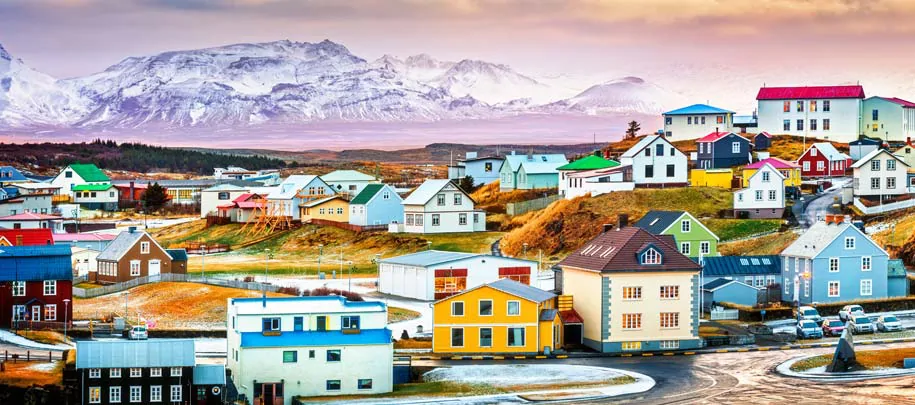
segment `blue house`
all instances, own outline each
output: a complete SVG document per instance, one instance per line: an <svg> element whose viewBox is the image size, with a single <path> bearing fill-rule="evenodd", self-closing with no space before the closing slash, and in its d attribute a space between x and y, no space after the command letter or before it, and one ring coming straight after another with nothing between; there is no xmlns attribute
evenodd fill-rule
<svg viewBox="0 0 915 405"><path fill-rule="evenodd" d="M569 163L564 154L536 154L518 155L512 154L507 156L500 172L500 190L504 191L518 189L526 190L539 189L558 188L559 182L559 173L557 168Z"/></svg>
<svg viewBox="0 0 915 405"><path fill-rule="evenodd" d="M764 131L757 134L753 137L753 149L758 150L767 150L771 145L771 135L767 132Z"/></svg>
<svg viewBox="0 0 915 405"><path fill-rule="evenodd" d="M779 256L775 255L762 255L760 256L711 256L703 258L702 262L703 268L703 276L706 281L721 278L729 280L736 280L757 288L763 288L769 285L782 284L781 263Z"/></svg>
<svg viewBox="0 0 915 405"><path fill-rule="evenodd" d="M749 306L753 306L757 304L758 296L760 289L747 284L740 281L723 278L717 278L703 285L703 310L709 310L714 302L716 304L725 302L735 304Z"/></svg>
<svg viewBox="0 0 915 405"><path fill-rule="evenodd" d="M852 224L844 222L844 217L829 215L822 221L816 223L780 254L783 264L784 292L783 301L798 301L803 304L852 301L862 299L876 299L889 297L888 280L888 266L889 254Z"/></svg>
<svg viewBox="0 0 915 405"><path fill-rule="evenodd" d="M349 220L350 224L362 226L373 225L384 225L400 222L404 216L404 211L401 198L391 186L384 184L367 184L350 202L349 207L350 211Z"/></svg>
<svg viewBox="0 0 915 405"><path fill-rule="evenodd" d="M751 162L751 157L752 145L749 140L733 132L713 132L697 140L697 168L705 169L724 168L747 164Z"/></svg>
<svg viewBox="0 0 915 405"><path fill-rule="evenodd" d="M4 185L12 183L19 183L28 182L28 179L20 172L15 168L11 166L0 166L0 185Z"/></svg>
<svg viewBox="0 0 915 405"><path fill-rule="evenodd" d="M478 156L477 152L467 152L465 159L459 160L454 164L448 166L448 171L449 179L454 180L459 180L467 176L471 176L474 180L474 186L489 184L500 179L500 172L504 163L504 158L496 156Z"/></svg>

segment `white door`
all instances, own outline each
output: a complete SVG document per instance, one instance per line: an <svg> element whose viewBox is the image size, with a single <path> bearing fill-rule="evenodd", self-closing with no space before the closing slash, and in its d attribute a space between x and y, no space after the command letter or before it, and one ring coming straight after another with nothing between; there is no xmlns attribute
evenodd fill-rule
<svg viewBox="0 0 915 405"><path fill-rule="evenodd" d="M33 306L32 307L32 315L31 320L34 321L41 321L41 306L37 305Z"/></svg>
<svg viewBox="0 0 915 405"><path fill-rule="evenodd" d="M148 265L148 275L151 276L158 276L160 273L161 264L160 260L149 260Z"/></svg>

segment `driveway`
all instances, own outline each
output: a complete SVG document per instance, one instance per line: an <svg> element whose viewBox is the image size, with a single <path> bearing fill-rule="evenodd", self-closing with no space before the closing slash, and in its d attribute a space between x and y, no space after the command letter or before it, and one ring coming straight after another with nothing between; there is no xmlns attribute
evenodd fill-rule
<svg viewBox="0 0 915 405"><path fill-rule="evenodd" d="M796 215L801 227L805 229L816 223L817 219L828 214L838 214L831 206L836 203L836 198L841 199L842 188L853 180L849 178L832 178L833 186L822 193L812 196L807 196L801 206L803 210L802 215Z"/></svg>

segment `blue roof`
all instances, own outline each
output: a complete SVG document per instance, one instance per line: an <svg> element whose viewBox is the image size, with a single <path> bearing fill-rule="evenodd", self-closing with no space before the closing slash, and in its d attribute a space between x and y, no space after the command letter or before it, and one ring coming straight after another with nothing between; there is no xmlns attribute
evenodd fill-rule
<svg viewBox="0 0 915 405"><path fill-rule="evenodd" d="M225 366L220 364L203 364L194 366L193 379L193 385L226 385L226 379Z"/></svg>
<svg viewBox="0 0 915 405"><path fill-rule="evenodd" d="M244 348L287 347L330 346L363 345L390 344L392 337L390 329L364 329L357 333L344 333L340 330L326 331L301 331L283 332L278 336L266 336L259 332L241 332L241 341L240 346Z"/></svg>
<svg viewBox="0 0 915 405"><path fill-rule="evenodd" d="M165 249L173 261L188 261L187 253L185 249Z"/></svg>
<svg viewBox="0 0 915 405"><path fill-rule="evenodd" d="M707 283L703 286L703 290L708 291L713 291L730 286L758 291L759 289L750 285L737 280L731 280L723 278L719 278Z"/></svg>
<svg viewBox="0 0 915 405"><path fill-rule="evenodd" d="M182 367L189 367L195 365L195 347L193 339L152 339L150 340L87 341L78 341L76 351L76 365L77 369L92 368L117 368Z"/></svg>
<svg viewBox="0 0 915 405"><path fill-rule="evenodd" d="M703 276L708 277L738 276L747 275L759 275L763 274L772 275L777 275L781 274L781 261L777 255L763 255L759 256L708 256L703 259Z"/></svg>
<svg viewBox="0 0 915 405"><path fill-rule="evenodd" d="M726 110L716 107L711 106L704 104L695 104L693 105L674 110L663 113L663 115L680 115L703 114L716 114L729 113L733 114L733 111Z"/></svg>
<svg viewBox="0 0 915 405"><path fill-rule="evenodd" d="M672 211L652 210L647 213L632 225L641 228L655 235L659 235L683 215L686 211Z"/></svg>
<svg viewBox="0 0 915 405"><path fill-rule="evenodd" d="M11 166L0 166L0 183L9 182L24 182L28 180L24 175L15 168Z"/></svg>
<svg viewBox="0 0 915 405"><path fill-rule="evenodd" d="M72 280L71 248L67 245L35 245L33 246L0 246L0 282L10 281Z"/></svg>

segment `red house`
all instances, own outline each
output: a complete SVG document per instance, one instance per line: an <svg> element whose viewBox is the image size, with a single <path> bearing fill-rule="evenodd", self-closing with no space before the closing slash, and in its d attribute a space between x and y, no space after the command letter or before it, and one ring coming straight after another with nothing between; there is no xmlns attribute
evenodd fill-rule
<svg viewBox="0 0 915 405"><path fill-rule="evenodd" d="M72 274L71 251L70 246L52 245L38 245L34 246L0 246L0 328L21 328L28 327L28 322L70 322L72 318Z"/></svg>
<svg viewBox="0 0 915 405"><path fill-rule="evenodd" d="M50 229L43 228L37 229L0 229L0 247L7 246L23 246L50 245L54 243L53 235Z"/></svg>
<svg viewBox="0 0 915 405"><path fill-rule="evenodd" d="M802 177L825 177L844 176L852 163L852 159L846 154L839 152L831 143L825 142L812 144L800 157L797 162L801 167L801 173Z"/></svg>

